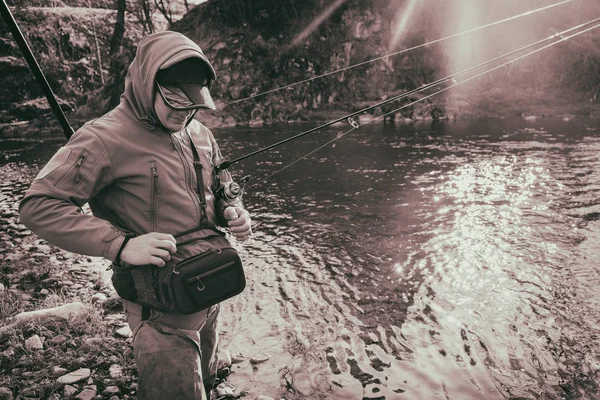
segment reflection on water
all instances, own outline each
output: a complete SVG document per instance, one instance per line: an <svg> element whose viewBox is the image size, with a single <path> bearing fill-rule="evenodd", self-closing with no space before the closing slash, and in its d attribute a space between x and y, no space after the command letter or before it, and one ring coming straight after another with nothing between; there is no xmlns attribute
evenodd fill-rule
<svg viewBox="0 0 600 400"><path fill-rule="evenodd" d="M600 301L594 290L600 281L597 262L600 233L600 136L590 123L544 121L534 126L515 121L479 121L416 127L367 126L248 190L245 201L257 224L255 238L242 248L250 282L245 294L225 303L223 343L230 350L249 354L269 353L270 360L251 369L241 365L230 378L236 383L251 382L256 392L279 398L400 399L600 399L597 384L600 373ZM254 183L338 134L338 129L329 130L243 162L232 171L238 176L251 175ZM8 161L0 170L3 182L0 206L10 208L23 191L14 189L21 170L28 171L36 159L43 164L58 144L32 144L2 149ZM301 127L272 127L215 131L224 153L235 157L301 131ZM40 156L39 148L50 149Z"/></svg>

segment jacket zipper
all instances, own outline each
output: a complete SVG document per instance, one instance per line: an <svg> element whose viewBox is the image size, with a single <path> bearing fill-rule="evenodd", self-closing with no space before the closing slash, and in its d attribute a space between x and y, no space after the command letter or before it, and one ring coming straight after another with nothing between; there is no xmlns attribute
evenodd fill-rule
<svg viewBox="0 0 600 400"><path fill-rule="evenodd" d="M173 144L179 155L185 172L186 184L186 188L191 198L194 205L199 223L201 222L202 214L200 208L200 199L194 188L195 184L194 177L195 179L195 172L188 161L180 142L172 135L171 137L173 142ZM190 178L193 181L190 185Z"/></svg>
<svg viewBox="0 0 600 400"><path fill-rule="evenodd" d="M73 179L76 184L79 183L81 176L80 168L82 167L88 155L88 154L85 150L82 151L74 165L62 176L57 183L57 187L62 187L64 181L67 177L73 173L73 169L75 169L75 175Z"/></svg>
<svg viewBox="0 0 600 400"><path fill-rule="evenodd" d="M156 231L157 207L158 199L158 194L160 194L159 177L156 166L155 161L151 161L151 173L152 177L151 178L152 182L151 201L152 210L151 213L151 231L154 232Z"/></svg>
<svg viewBox="0 0 600 400"><path fill-rule="evenodd" d="M80 175L80 169L86 159L86 153L83 153L79 158L75 165L76 171L75 179L75 183L79 183Z"/></svg>

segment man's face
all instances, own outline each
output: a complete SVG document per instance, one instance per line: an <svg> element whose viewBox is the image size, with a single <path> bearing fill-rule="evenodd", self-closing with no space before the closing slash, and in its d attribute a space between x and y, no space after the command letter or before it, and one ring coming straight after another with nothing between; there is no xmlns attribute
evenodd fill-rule
<svg viewBox="0 0 600 400"><path fill-rule="evenodd" d="M168 107L160 95L156 94L155 96L154 107L156 114L161 123L167 130L175 132L182 130L187 124L188 119L193 115L193 110L187 111L175 111ZM176 95L171 98L177 99ZM182 92L181 96L185 96ZM172 104L173 100L171 100Z"/></svg>

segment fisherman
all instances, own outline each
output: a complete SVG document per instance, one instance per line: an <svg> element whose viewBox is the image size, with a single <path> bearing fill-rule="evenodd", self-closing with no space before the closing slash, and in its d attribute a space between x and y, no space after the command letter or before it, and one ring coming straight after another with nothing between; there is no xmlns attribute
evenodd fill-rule
<svg viewBox="0 0 600 400"><path fill-rule="evenodd" d="M199 109L216 109L208 89L216 77L214 69L200 48L184 35L169 31L149 35L140 42L134 59L129 68L120 104L102 117L88 122L78 130L64 147L60 148L35 178L20 205L21 221L39 236L67 251L106 258L116 265L149 265L164 266L176 249L174 234L198 227L204 213L210 223L226 227L240 241L251 236L251 218L239 199L232 202L218 196L214 181L232 181L228 171L214 171L221 162L221 155L211 131L194 118ZM219 304L190 315L162 312L122 300L127 321L133 332L133 345L138 371L138 399L205 399L216 378ZM201 193L197 193L191 146L195 146L201 162L206 204L200 204ZM81 207L88 202L94 215L82 212Z"/></svg>

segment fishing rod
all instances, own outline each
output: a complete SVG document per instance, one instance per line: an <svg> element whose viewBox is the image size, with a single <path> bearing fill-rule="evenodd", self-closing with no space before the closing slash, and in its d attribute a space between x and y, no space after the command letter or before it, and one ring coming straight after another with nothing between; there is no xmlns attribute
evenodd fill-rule
<svg viewBox="0 0 600 400"><path fill-rule="evenodd" d="M0 3L0 12L5 22L9 28L23 55L41 87L44 94L59 122L63 130L67 140L74 134L74 130L70 125L51 88L33 54L25 38L11 12L5 0Z"/></svg>
<svg viewBox="0 0 600 400"><path fill-rule="evenodd" d="M456 77L472 71L538 45L542 43L562 36L568 33L594 23L600 20L599 18L590 21L551 35L546 38L540 40L484 62L447 76L430 83L377 103L373 105L343 116L285 139L262 148L232 160L227 160L216 166L217 170L227 169L232 165L243 160L302 137L342 121L347 120L352 126L359 125L352 117L369 111L389 103L400 100L418 92L431 88L449 80L453 80Z"/></svg>
<svg viewBox="0 0 600 400"><path fill-rule="evenodd" d="M248 187L249 188L256 186L288 168L325 147L340 139L349 133L363 126L385 117L388 115L393 114L401 110L412 106L417 103L424 101L441 93L472 80L482 76L534 54L562 42L570 39L579 35L600 27L600 23L580 31L567 36L563 35L568 31L571 31L600 21L600 17L595 19L552 36L561 38L560 39L523 55L503 63L477 74L460 81L453 80L452 86L446 87L407 104L376 117L360 125L356 123L347 131L337 135L334 139L330 140L287 165Z"/></svg>
<svg viewBox="0 0 600 400"><path fill-rule="evenodd" d="M405 49L368 60L309 78L293 83L269 90L227 103L225 107L272 93L289 88L338 73L394 56L421 48L454 38L481 30L490 27L513 20L530 15L570 2L574 0L564 0L559 2L532 10L513 16L461 32L437 39Z"/></svg>

